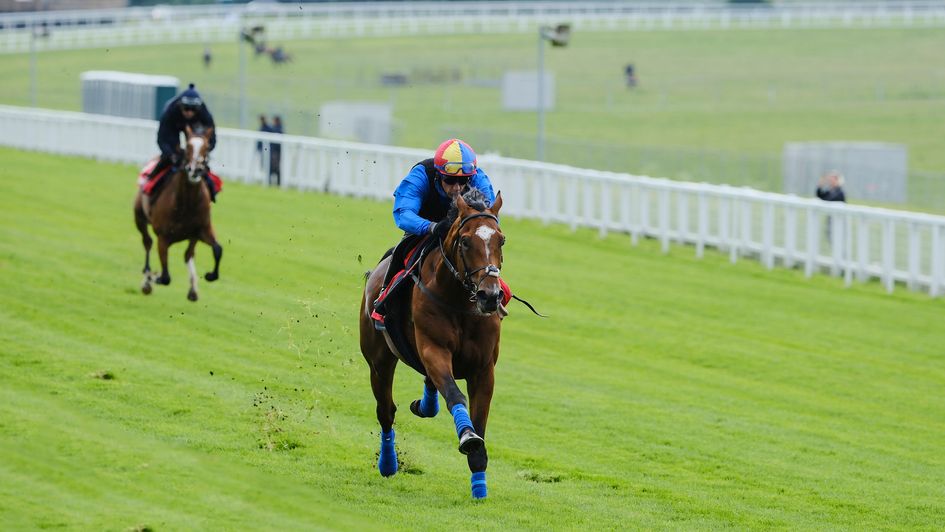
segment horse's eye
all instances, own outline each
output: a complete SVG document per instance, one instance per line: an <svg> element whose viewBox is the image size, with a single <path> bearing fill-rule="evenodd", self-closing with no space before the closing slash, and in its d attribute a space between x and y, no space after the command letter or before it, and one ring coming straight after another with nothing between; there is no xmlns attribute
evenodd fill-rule
<svg viewBox="0 0 945 532"><path fill-rule="evenodd" d="M504 235L499 239L499 243L500 247L504 245L506 241L506 237Z"/></svg>
<svg viewBox="0 0 945 532"><path fill-rule="evenodd" d="M466 249L468 249L469 245L469 241L468 237L463 236L465 237L461 237L460 242L461 247L465 250Z"/></svg>

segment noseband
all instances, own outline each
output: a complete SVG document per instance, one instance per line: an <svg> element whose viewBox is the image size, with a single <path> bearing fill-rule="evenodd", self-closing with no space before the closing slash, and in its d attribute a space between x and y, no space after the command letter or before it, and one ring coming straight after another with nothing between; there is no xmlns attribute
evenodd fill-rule
<svg viewBox="0 0 945 532"><path fill-rule="evenodd" d="M498 278L500 275L500 269L491 263L471 271L466 263L465 254L459 253L460 258L462 259L465 275L461 275L458 270L451 262L443 247L443 241L439 240L439 248L445 264L449 270L453 275L470 294L469 301L475 301L480 287L487 277L494 277ZM478 218L488 218L494 220L498 225L498 220L496 216L488 213L476 213L463 218L460 223L459 230L470 220ZM481 271L485 272L479 278L478 282L472 281L472 276ZM459 239L454 239L452 250L454 254L456 253Z"/></svg>

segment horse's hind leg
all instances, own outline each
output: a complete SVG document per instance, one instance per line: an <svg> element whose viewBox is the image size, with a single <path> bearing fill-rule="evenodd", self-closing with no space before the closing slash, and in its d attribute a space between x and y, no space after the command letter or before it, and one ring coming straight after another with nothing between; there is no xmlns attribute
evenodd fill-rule
<svg viewBox="0 0 945 532"><path fill-rule="evenodd" d="M223 249L217 240L211 224L201 233L200 240L210 245L213 251L214 259L214 268L212 272L207 272L205 275L205 279L209 282L213 282L219 278L219 266L223 253Z"/></svg>
<svg viewBox="0 0 945 532"><path fill-rule="evenodd" d="M439 399L437 390L432 380L427 376L424 382L424 392L421 399L413 401L410 406L410 411L419 417L425 418L434 417L438 414L439 408Z"/></svg>
<svg viewBox="0 0 945 532"><path fill-rule="evenodd" d="M153 242L148 230L148 222L143 210L140 193L136 199L134 207L135 223L137 228L142 236L142 242L145 249L145 261L143 270L144 278L141 287L142 292L146 295L152 293L152 276L149 263L150 253Z"/></svg>
<svg viewBox="0 0 945 532"><path fill-rule="evenodd" d="M392 427L396 410L392 395L392 386L397 360L393 354L367 359L371 369L371 385L377 404L376 413L378 421L381 427L381 443L378 461L378 469L382 476L388 477L394 475L398 469L398 461L395 446L395 433Z"/></svg>
<svg viewBox="0 0 945 532"><path fill-rule="evenodd" d="M195 239L191 239L185 253L184 259L189 271L190 287L187 297L189 301L197 301L198 297L197 286L198 278L195 261L195 248L197 240Z"/></svg>
<svg viewBox="0 0 945 532"><path fill-rule="evenodd" d="M490 368L479 375L467 379L467 385L470 398L470 412L473 425L479 436L485 438L486 432L486 427L494 389L494 368ZM471 488L473 497L478 499L487 497L486 471L488 460L486 447L484 444L467 455L468 464L471 472Z"/></svg>

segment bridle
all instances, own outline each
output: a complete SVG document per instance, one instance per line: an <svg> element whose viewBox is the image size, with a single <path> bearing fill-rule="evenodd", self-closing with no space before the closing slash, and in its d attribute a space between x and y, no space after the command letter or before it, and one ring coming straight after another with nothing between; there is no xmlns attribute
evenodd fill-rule
<svg viewBox="0 0 945 532"><path fill-rule="evenodd" d="M193 136L188 139L188 145L192 151L192 157L187 160L184 168L190 182L195 184L199 183L207 172L207 156L201 152L204 150L202 144L199 149L191 144L191 140L195 138L199 138L206 142L208 141L204 138L199 136Z"/></svg>
<svg viewBox="0 0 945 532"><path fill-rule="evenodd" d="M488 277L500 277L500 268L491 263L474 270L469 270L464 253L459 253L463 263L465 275L461 275L446 253L442 239L438 241L438 246L445 265L454 277L470 295L469 300L473 303L477 298L477 293L483 281ZM448 309L457 310L443 300L429 289L420 278L419 273L415 271L411 275L419 289L428 297L440 306ZM470 220L481 217L493 219L498 225L498 219L495 215L488 213L476 213L462 219L458 229L460 229ZM539 317L547 317L537 311L530 303L512 293L511 298L520 301ZM481 271L484 272L477 281L472 280L472 276ZM467 310L458 310L463 313L473 315L479 315L479 313ZM458 238L453 243L453 252L457 252Z"/></svg>
<svg viewBox="0 0 945 532"><path fill-rule="evenodd" d="M459 255L463 263L463 269L465 274L461 275L448 256L443 246L442 238L438 243L443 260L448 269L467 291L470 295L469 299L471 302L477 300L477 293L482 283L489 277L499 278L500 272L499 267L491 263L475 269L470 270L465 258L465 254L460 251ZM478 218L488 218L494 220L498 225L498 219L494 214L484 213L477 213L464 217L461 221L458 229L461 229L468 221ZM457 251L457 247L460 239L456 238L453 242L452 250L454 255ZM473 281L473 276L479 272L483 272L477 281Z"/></svg>

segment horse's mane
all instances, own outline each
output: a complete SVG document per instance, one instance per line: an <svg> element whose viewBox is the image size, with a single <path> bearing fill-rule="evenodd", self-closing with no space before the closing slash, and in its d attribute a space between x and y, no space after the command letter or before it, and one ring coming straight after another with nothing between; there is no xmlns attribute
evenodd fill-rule
<svg viewBox="0 0 945 532"><path fill-rule="evenodd" d="M464 201L472 208L480 212L485 211L488 207L488 202L487 198L483 192L477 188L471 188L462 195ZM458 208L454 199L447 214L446 219L451 226L453 224L458 216Z"/></svg>

